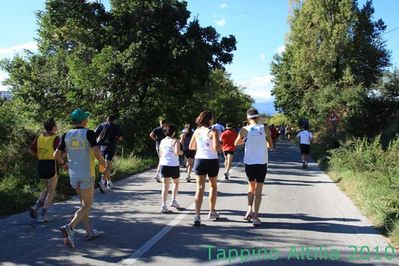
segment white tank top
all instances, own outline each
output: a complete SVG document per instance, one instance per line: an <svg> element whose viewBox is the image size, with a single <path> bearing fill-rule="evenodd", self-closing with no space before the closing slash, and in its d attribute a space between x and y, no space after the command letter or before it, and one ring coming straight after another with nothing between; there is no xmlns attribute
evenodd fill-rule
<svg viewBox="0 0 399 266"><path fill-rule="evenodd" d="M211 130L205 127L200 127L202 128L197 129L196 137L195 138L197 146L197 149L195 157L197 159L218 159L218 154L216 153L218 152L213 149L213 141L208 135Z"/></svg>
<svg viewBox="0 0 399 266"><path fill-rule="evenodd" d="M173 144L177 142L173 138L167 137L163 139L162 139L160 143L159 150L160 148L160 165L167 166L179 166L179 160L178 156L175 152L175 147Z"/></svg>
<svg viewBox="0 0 399 266"><path fill-rule="evenodd" d="M256 124L254 125L250 125L243 127L248 131L245 143L244 164L250 164L248 165L257 164L264 164L268 163L268 154L266 136L265 132L264 125L260 124Z"/></svg>

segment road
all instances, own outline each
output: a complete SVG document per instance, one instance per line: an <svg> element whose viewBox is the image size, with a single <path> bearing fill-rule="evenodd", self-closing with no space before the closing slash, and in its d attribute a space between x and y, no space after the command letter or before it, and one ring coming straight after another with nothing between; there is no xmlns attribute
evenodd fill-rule
<svg viewBox="0 0 399 266"><path fill-rule="evenodd" d="M306 170L301 169L297 147L287 142L281 142L275 151L270 152L269 170L265 184L261 213L262 226L256 228L243 220L246 208L247 183L243 166L241 162L242 154L237 155L231 179L227 182L223 178L223 168L219 174L219 190L217 208L222 218L217 222L206 221L207 198L204 198L202 219L205 225L198 227L192 226L195 183L185 183L183 174L178 201L184 209L168 214L160 214L160 193L161 185L153 181L154 169L116 182L116 189L103 194L96 190L94 208L91 216L94 226L103 232L97 239L90 241L83 241L84 232L80 227L75 235L76 249L68 249L63 244L59 228L69 220L78 206L78 198L55 204L50 213L57 219L49 223L39 224L29 218L26 212L0 219L0 265L7 265L161 265L265 265L399 265L399 254L389 244L388 240L377 232L347 196L338 189L334 182L312 162Z"/></svg>

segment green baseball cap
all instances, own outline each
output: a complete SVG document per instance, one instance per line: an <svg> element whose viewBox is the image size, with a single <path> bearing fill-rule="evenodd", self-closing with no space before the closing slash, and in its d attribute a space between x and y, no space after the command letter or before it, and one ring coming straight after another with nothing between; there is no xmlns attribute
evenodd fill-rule
<svg viewBox="0 0 399 266"><path fill-rule="evenodd" d="M90 113L80 108L76 108L71 114L72 121L77 124L80 123L89 117Z"/></svg>

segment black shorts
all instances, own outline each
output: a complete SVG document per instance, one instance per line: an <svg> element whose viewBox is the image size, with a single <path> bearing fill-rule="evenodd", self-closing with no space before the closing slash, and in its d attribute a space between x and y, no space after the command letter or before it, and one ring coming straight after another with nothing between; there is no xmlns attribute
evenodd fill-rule
<svg viewBox="0 0 399 266"><path fill-rule="evenodd" d="M39 160L38 163L38 174L40 179L49 179L53 177L58 174L56 162L53 160Z"/></svg>
<svg viewBox="0 0 399 266"><path fill-rule="evenodd" d="M228 153L229 154L234 155L234 151L223 151L223 152L226 157Z"/></svg>
<svg viewBox="0 0 399 266"><path fill-rule="evenodd" d="M116 147L108 146L100 146L100 149L103 155L105 160L112 161L112 160L116 153Z"/></svg>
<svg viewBox="0 0 399 266"><path fill-rule="evenodd" d="M219 168L219 160L217 159L195 159L194 162L194 168L193 166L194 171L197 176L202 175L208 175L208 177L216 177L218 176Z"/></svg>
<svg viewBox="0 0 399 266"><path fill-rule="evenodd" d="M300 148L301 154L309 154L310 150L310 145L302 144L300 144Z"/></svg>
<svg viewBox="0 0 399 266"><path fill-rule="evenodd" d="M245 164L245 171L249 181L255 181L255 179L257 183L264 183L267 172L267 164L255 164L251 165Z"/></svg>
<svg viewBox="0 0 399 266"><path fill-rule="evenodd" d="M194 150L184 150L183 153L185 158L187 159L191 158L193 159L195 157L196 151Z"/></svg>
<svg viewBox="0 0 399 266"><path fill-rule="evenodd" d="M171 178L175 179L180 177L180 171L179 166L167 166L161 165L160 168L160 173L162 178Z"/></svg>

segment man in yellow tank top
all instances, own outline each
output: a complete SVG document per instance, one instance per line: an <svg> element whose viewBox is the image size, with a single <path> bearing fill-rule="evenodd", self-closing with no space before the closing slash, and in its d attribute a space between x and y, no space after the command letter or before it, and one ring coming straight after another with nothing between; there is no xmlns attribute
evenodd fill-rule
<svg viewBox="0 0 399 266"><path fill-rule="evenodd" d="M57 127L54 120L51 118L43 123L45 131L35 138L28 151L29 154L38 159L38 170L39 178L45 181L46 189L41 192L39 197L35 204L30 209L30 216L40 222L50 222L52 219L47 212L53 200L58 180L58 174L56 161L54 159L53 154L55 150L59 145L60 139L58 135L56 135Z"/></svg>

